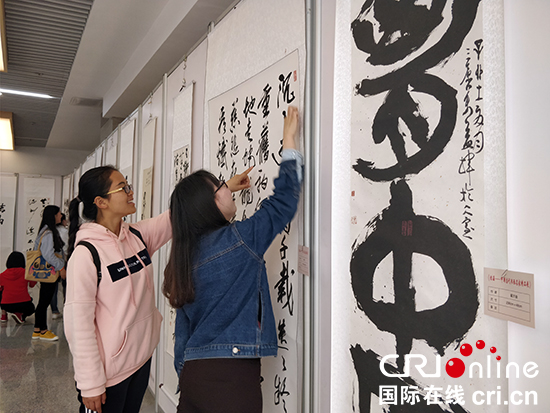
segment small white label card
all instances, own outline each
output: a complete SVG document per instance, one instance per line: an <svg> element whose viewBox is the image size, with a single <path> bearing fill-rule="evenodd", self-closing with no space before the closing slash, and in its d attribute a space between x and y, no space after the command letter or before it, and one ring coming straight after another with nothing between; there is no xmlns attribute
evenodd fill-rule
<svg viewBox="0 0 550 413"><path fill-rule="evenodd" d="M498 318L514 322L535 328L534 299L534 274L523 273L499 269L485 268L484 272L485 280L485 314Z"/></svg>

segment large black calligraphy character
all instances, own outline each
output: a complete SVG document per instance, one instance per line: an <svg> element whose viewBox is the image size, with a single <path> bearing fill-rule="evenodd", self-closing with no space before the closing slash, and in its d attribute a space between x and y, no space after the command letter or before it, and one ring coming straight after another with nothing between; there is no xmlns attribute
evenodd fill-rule
<svg viewBox="0 0 550 413"><path fill-rule="evenodd" d="M438 42L400 67L374 79L365 78L356 87L356 93L366 97L389 91L384 103L378 112L373 124L373 139L378 145L388 137L397 161L394 166L384 169L378 169L372 161L358 159L355 168L362 176L375 181L387 181L419 172L436 159L443 150L451 137L456 123L456 91L439 78L426 74L426 70L442 62L457 52L461 47L466 35L470 30L475 20L479 0L454 0L451 8L452 20L447 30ZM434 29L442 23L442 11L447 1L433 1L429 9L424 5L418 5L414 0L405 0L398 2L383 0L366 0L358 17L352 24L352 32L357 48L369 54L367 61L376 65L389 65L403 60L424 44ZM410 95L410 90L434 96L440 103L440 121L431 137L428 136L427 120L420 115L417 106ZM409 158L405 151L402 133L397 125L400 118L411 130L413 140L421 149ZM377 26L383 37L376 43L373 36L373 20L377 20Z"/></svg>
<svg viewBox="0 0 550 413"><path fill-rule="evenodd" d="M461 49L465 36L470 32L476 17L478 5L481 0L453 0L451 10L452 19L449 26L439 41L426 51L405 64L401 67L375 79L364 79L357 85L356 92L362 96L375 95L390 89L407 84L413 75L421 73L437 65ZM376 3L388 3L388 0L367 0L364 4L360 15L352 24L352 32L355 42L359 49L368 52L368 48L361 46L365 41L365 31L358 28L365 12ZM411 46L409 52L403 57L408 57L416 48ZM404 5L408 3L416 3L411 0L398 2ZM397 59L393 56L392 60Z"/></svg>
<svg viewBox="0 0 550 413"><path fill-rule="evenodd" d="M387 1L379 1L369 0L364 3L359 16L352 24L353 35L358 49L370 54L367 60L374 65L388 65L401 60L424 44L432 32L443 20L442 13L447 0L433 0L430 9L425 5L417 5L415 0ZM382 35L377 42L374 35L375 28L371 16L378 22L378 32Z"/></svg>
<svg viewBox="0 0 550 413"><path fill-rule="evenodd" d="M397 160L396 165L386 168L377 168L374 162L358 159L354 169L364 177L376 181L390 181L396 178L418 173L437 158L443 151L450 139L456 125L457 109L456 91L439 78L431 75L422 74L409 84L413 91L431 95L439 101L441 106L441 116L439 122L432 135L428 137L428 124L425 118L419 114L417 103L413 100L406 86L395 88L389 92L384 103L378 111L374 120L372 131L373 139L376 144L381 144L387 136ZM404 140L399 127L399 119L402 119L411 131L412 139L421 149L410 157L406 154Z"/></svg>
<svg viewBox="0 0 550 413"><path fill-rule="evenodd" d="M369 231L366 238L354 245L350 266L353 290L359 307L380 330L389 332L395 335L398 367L402 372L404 356L410 353L414 339L423 340L442 355L447 347L454 342L460 342L474 323L479 305L478 298L478 289L473 268L471 255L465 244L442 222L432 217L418 215L414 213L412 194L406 182L402 180L390 185L391 197L390 206L368 224ZM416 292L412 282L412 254L421 254L432 258L441 268L448 287L448 299L438 307L416 312L415 296ZM393 254L393 275L395 299L393 303L378 301L373 298L374 277L378 264L391 253ZM358 374L362 374L366 366L357 361L355 367ZM352 351L354 360L365 358Z"/></svg>
<svg viewBox="0 0 550 413"><path fill-rule="evenodd" d="M416 215L412 206L412 193L404 180L391 184L391 195L390 206L367 225L371 230L365 240L355 246L350 264L352 279L352 286L359 306L380 330L395 334L397 342L397 354L404 355L410 352L413 338L424 340L442 355L444 351L453 341L460 340L473 325L479 305L477 285L473 268L471 255L465 244L442 222L432 217ZM431 257L441 268L449 289L449 295L447 301L439 307L419 312L415 310L415 290L411 283L412 257L413 253ZM388 303L373 300L373 283L375 270L380 262L393 252L393 274L395 293L395 303Z"/></svg>

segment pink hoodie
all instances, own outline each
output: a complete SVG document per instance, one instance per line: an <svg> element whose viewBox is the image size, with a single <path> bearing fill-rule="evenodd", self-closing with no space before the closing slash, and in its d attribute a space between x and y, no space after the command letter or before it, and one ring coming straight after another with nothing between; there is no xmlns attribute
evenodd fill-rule
<svg viewBox="0 0 550 413"><path fill-rule="evenodd" d="M106 388L118 384L133 374L150 358L159 341L162 317L155 304L153 269L150 256L170 239L172 235L169 215L168 211L156 217L130 225L140 231L147 246L147 251L140 239L129 231L128 224L123 222L118 237L105 227L96 223L84 223L77 233L75 244L83 240L90 242L98 251L101 263L102 279L98 288L97 272L89 250L83 246L76 247L67 266L67 288L64 315L64 328L73 358L77 386L84 397L93 397L103 394Z"/></svg>

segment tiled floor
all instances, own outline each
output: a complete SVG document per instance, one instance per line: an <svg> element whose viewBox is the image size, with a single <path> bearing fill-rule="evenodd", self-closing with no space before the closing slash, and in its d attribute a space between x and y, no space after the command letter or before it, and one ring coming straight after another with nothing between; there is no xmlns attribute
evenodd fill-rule
<svg viewBox="0 0 550 413"><path fill-rule="evenodd" d="M72 359L63 331L63 319L51 320L51 313L48 309L48 327L59 336L59 341L53 342L47 342L39 340L31 340L33 330L34 316L29 317L24 325L17 325L9 316L9 322L0 326L0 413L23 413L78 412L78 403L76 397ZM148 390L141 409L142 413L155 413L155 402L154 397Z"/></svg>

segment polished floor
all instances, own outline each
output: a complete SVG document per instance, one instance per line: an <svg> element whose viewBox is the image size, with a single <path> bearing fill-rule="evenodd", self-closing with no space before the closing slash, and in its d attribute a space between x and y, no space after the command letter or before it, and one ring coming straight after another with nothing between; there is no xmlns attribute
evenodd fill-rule
<svg viewBox="0 0 550 413"><path fill-rule="evenodd" d="M59 336L59 341L47 342L40 340L31 340L34 322L34 316L29 317L24 325L17 325L10 316L7 324L2 324L0 328L0 413L23 413L78 412L78 403L76 397L72 359L63 331L63 319L51 320L51 309L48 309L48 327ZM140 412L147 413L155 413L155 402L154 397L148 390ZM35 304L38 299L34 298Z"/></svg>

